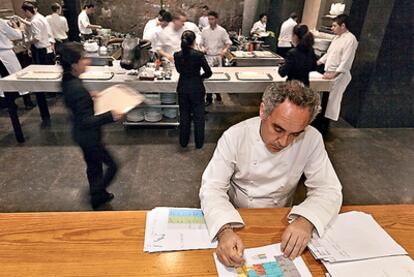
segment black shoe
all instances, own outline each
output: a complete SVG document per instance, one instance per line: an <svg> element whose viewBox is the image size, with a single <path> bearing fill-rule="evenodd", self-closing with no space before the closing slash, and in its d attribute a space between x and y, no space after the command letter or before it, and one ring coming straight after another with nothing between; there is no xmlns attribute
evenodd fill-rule
<svg viewBox="0 0 414 277"><path fill-rule="evenodd" d="M114 194L112 193L108 193L107 196L103 197L93 198L91 200L92 208L95 210L99 208L102 205L109 202L113 199L114 199Z"/></svg>
<svg viewBox="0 0 414 277"><path fill-rule="evenodd" d="M218 94L217 93L216 98L215 100L219 102L223 101L222 100L221 96L222 95Z"/></svg>
<svg viewBox="0 0 414 277"><path fill-rule="evenodd" d="M43 119L41 124L40 127L42 129L43 129L47 128L51 126L51 122L49 117L48 119Z"/></svg>
<svg viewBox="0 0 414 277"><path fill-rule="evenodd" d="M33 103L30 103L25 105L25 110L29 111L30 110L31 110L37 106Z"/></svg>

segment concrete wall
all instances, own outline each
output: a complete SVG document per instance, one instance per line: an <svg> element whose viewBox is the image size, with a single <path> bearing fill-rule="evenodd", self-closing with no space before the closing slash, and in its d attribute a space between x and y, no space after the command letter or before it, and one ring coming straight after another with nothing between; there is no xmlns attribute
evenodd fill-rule
<svg viewBox="0 0 414 277"><path fill-rule="evenodd" d="M318 21L321 4L321 0L305 0L303 14L301 23L305 24L311 29L316 29L317 23Z"/></svg>

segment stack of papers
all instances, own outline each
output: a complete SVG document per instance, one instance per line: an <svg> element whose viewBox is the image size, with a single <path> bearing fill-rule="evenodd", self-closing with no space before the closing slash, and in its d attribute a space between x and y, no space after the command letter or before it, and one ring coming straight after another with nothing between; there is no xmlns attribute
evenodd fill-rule
<svg viewBox="0 0 414 277"><path fill-rule="evenodd" d="M280 250L280 244L273 244L268 246L246 249L245 248L244 255L246 262L242 267L234 268L226 267L220 262L214 253L214 257L219 277L247 277L256 276L260 277L264 276L285 277L310 277L312 276L301 257L299 257L292 261L289 259L283 256Z"/></svg>
<svg viewBox="0 0 414 277"><path fill-rule="evenodd" d="M334 277L339 276L414 276L414 262L407 256L407 252L386 233L371 215L360 212L347 212L339 215L328 227L324 236L320 238L315 234L308 246L315 258L322 260L329 273Z"/></svg>
<svg viewBox="0 0 414 277"><path fill-rule="evenodd" d="M179 208L160 207L152 210L147 213L145 234L144 251L147 252L174 251L179 250L202 249L215 248L217 243L211 243L208 233L207 227L205 223L204 216L201 209Z"/></svg>

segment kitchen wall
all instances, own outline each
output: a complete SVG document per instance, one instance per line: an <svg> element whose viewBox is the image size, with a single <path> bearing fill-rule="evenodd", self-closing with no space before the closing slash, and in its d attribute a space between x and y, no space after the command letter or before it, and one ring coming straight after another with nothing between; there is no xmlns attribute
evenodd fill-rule
<svg viewBox="0 0 414 277"><path fill-rule="evenodd" d="M316 28L318 21L321 4L321 0L305 0L304 6L303 15L301 23L305 24L311 29L316 29Z"/></svg>

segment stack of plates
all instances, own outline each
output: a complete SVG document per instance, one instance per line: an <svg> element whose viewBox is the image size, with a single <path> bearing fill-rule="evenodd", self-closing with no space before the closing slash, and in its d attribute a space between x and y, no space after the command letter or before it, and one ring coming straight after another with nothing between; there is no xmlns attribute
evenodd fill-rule
<svg viewBox="0 0 414 277"><path fill-rule="evenodd" d="M156 122L161 121L163 116L162 117L162 112L161 108L146 108L145 113L145 121L152 122Z"/></svg>
<svg viewBox="0 0 414 277"><path fill-rule="evenodd" d="M162 104L175 104L176 102L176 93L164 93L162 94L161 95L161 100Z"/></svg>
<svg viewBox="0 0 414 277"><path fill-rule="evenodd" d="M175 108L164 108L163 111L163 115L168 118L173 119L177 117L177 109Z"/></svg>
<svg viewBox="0 0 414 277"><path fill-rule="evenodd" d="M127 115L127 120L133 122L139 122L144 120L145 118L145 109L143 108L138 108L131 110Z"/></svg>
<svg viewBox="0 0 414 277"><path fill-rule="evenodd" d="M146 95L145 93L145 103L148 105L160 105L161 103L161 98L160 94L152 93L151 94L147 93Z"/></svg>

